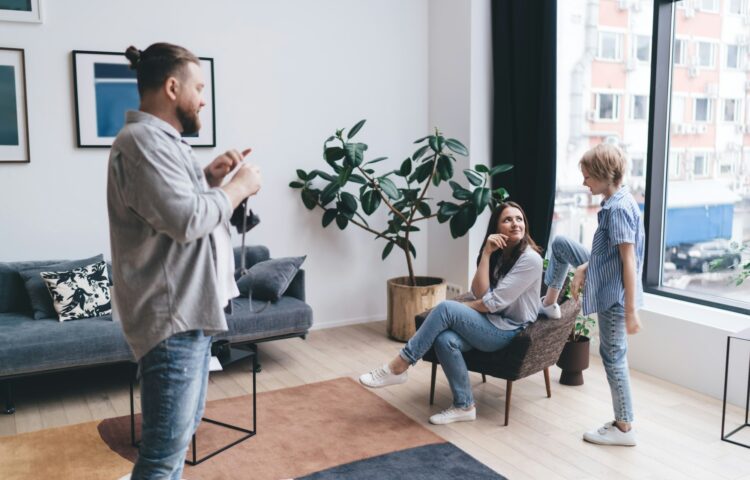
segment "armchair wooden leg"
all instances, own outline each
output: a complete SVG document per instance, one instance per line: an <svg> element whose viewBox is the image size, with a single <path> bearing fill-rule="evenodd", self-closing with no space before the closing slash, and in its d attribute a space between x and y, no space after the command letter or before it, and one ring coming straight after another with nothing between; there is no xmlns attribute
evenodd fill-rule
<svg viewBox="0 0 750 480"><path fill-rule="evenodd" d="M505 421L504 426L507 426L509 421L509 409L510 409L512 389L513 381L507 379L506 384L506 392L505 415Z"/></svg>
<svg viewBox="0 0 750 480"><path fill-rule="evenodd" d="M546 389L548 399L549 398L551 397L550 377L549 372L549 367L544 368L544 374Z"/></svg>
<svg viewBox="0 0 750 480"><path fill-rule="evenodd" d="M432 365L431 376L430 397L430 405L434 405L434 398L436 379L437 363L433 362Z"/></svg>
<svg viewBox="0 0 750 480"><path fill-rule="evenodd" d="M482 382L485 383L486 383L486 376L483 372L482 374Z"/></svg>

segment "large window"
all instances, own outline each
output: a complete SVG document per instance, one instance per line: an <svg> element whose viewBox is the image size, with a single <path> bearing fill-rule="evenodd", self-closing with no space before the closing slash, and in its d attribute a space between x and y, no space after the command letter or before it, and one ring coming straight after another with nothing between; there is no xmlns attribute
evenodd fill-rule
<svg viewBox="0 0 750 480"><path fill-rule="evenodd" d="M601 198L592 197L582 183L578 162L584 152L600 142L616 143L626 154L630 163L624 180L643 209L647 230L647 251L643 283L648 292L750 313L750 280L735 286L739 266L750 262L750 247L739 253L732 245L750 244L750 118L750 82L746 77L748 49L747 1L732 0L644 0L640 2L585 1L558 1L558 120L557 187L552 235L565 235L590 246L596 227ZM622 62L625 47L627 60L621 69L613 68L612 62ZM650 60L632 69L629 63Z"/></svg>
<svg viewBox="0 0 750 480"><path fill-rule="evenodd" d="M748 36L746 21L724 20L701 23L700 38L693 42L694 52L688 52L691 64L702 68L691 73L680 67L677 57L686 55L684 38L689 38L700 21L690 10L691 6L704 13L715 13L722 16L745 14L745 2L726 0L727 7L719 9L720 2L676 2L677 10L668 0L657 0L658 10L653 48L654 89L651 93L653 113L649 128L653 130L648 178L650 193L645 203L648 232L647 264L645 277L647 288L651 291L748 313L750 309L750 282L735 285L741 266L750 262L748 250L737 249L734 245L750 244L750 135L746 135L747 112L742 109L748 94L746 79L731 71L744 68L745 49L737 40ZM714 67L718 52L727 52L722 70L708 72L704 69ZM678 130L675 125L684 124L686 116L690 122Z"/></svg>

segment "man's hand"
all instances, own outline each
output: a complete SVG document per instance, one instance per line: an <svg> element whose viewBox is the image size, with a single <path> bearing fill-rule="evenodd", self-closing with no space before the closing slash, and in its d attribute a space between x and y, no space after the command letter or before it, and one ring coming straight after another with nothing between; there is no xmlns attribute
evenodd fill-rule
<svg viewBox="0 0 750 480"><path fill-rule="evenodd" d="M626 329L627 333L632 335L639 332L642 326L641 322L638 315L637 311L633 311L627 312L626 310L625 315Z"/></svg>
<svg viewBox="0 0 750 480"><path fill-rule="evenodd" d="M581 290L585 282L586 272L587 274L588 263L585 263L576 268L573 279L571 283L570 291L572 296L574 300L578 300Z"/></svg>
<svg viewBox="0 0 750 480"><path fill-rule="evenodd" d="M228 196L233 209L237 207L244 199L255 194L260 190L262 181L260 170L256 165L248 164L242 164L237 171L233 178L226 184L220 187Z"/></svg>
<svg viewBox="0 0 750 480"><path fill-rule="evenodd" d="M233 149L227 151L212 161L204 170L209 186L213 188L221 185L226 175L240 164L244 158L252 151L249 147L241 152Z"/></svg>

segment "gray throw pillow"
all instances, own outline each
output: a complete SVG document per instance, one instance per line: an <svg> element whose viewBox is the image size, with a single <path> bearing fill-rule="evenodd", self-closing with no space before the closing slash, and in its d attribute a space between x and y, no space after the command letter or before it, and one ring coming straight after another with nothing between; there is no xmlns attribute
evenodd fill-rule
<svg viewBox="0 0 750 480"><path fill-rule="evenodd" d="M252 298L260 300L277 301L283 294L286 290L307 256L300 256L298 257L288 257L266 260L253 265L246 274L237 280L237 285L241 294L245 296L251 294Z"/></svg>
<svg viewBox="0 0 750 480"><path fill-rule="evenodd" d="M32 306L34 319L55 318L59 317L54 307L51 295L45 283L40 274L43 272L71 270L77 268L81 268L91 264L103 261L103 254L80 260L60 262L19 271L19 274L22 278Z"/></svg>

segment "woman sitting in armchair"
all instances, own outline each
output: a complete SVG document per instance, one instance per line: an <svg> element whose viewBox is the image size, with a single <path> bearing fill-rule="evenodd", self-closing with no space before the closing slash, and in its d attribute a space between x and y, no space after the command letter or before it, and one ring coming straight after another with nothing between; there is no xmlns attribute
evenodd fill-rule
<svg viewBox="0 0 750 480"><path fill-rule="evenodd" d="M461 353L474 349L487 352L496 351L506 347L525 327L536 320L540 307L539 295L543 268L543 261L539 253L540 249L528 234L526 214L516 202L506 202L499 205L491 215L482 249L477 260L477 269L471 285L471 294L458 301L451 300L442 302L430 312L423 324L400 352L388 363L360 376L359 380L363 385L374 388L404 383L407 379L407 370L419 360L433 346L450 385L453 396L453 406L429 418L431 424L445 424L461 421L473 421L477 416L467 368Z"/></svg>

